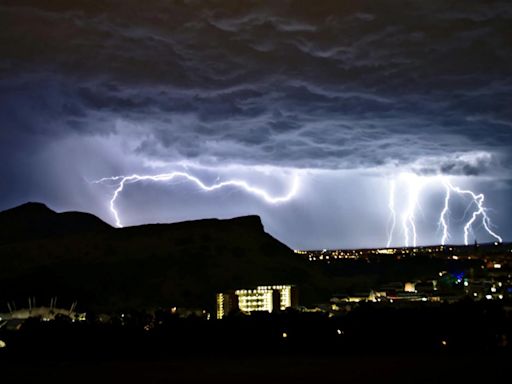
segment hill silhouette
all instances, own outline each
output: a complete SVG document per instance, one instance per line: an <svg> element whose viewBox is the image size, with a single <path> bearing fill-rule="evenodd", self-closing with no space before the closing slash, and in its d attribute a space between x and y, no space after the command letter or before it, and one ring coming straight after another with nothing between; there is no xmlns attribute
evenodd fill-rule
<svg viewBox="0 0 512 384"><path fill-rule="evenodd" d="M14 208L0 212L0 244L21 241L28 241L40 238L44 238L74 234L103 231L113 228L95 216L91 214L80 212L71 212L57 213L41 203L33 202L29 202Z"/></svg>
<svg viewBox="0 0 512 384"><path fill-rule="evenodd" d="M0 300L25 300L29 295L44 298L58 296L64 303L77 299L85 307L97 310L112 310L126 308L146 309L161 306L182 306L214 309L215 293L226 289L249 287L261 284L288 283L297 284L301 291L301 300L308 302L316 299L316 295L325 293L322 275L285 245L266 233L258 216L248 216L225 220L209 219L169 224L153 224L115 229L93 215L76 212L56 213L41 203L29 203L0 213Z"/></svg>

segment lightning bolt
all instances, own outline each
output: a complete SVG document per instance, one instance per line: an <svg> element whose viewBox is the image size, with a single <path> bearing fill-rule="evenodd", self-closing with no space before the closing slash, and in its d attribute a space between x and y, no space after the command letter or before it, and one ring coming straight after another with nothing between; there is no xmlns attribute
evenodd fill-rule
<svg viewBox="0 0 512 384"><path fill-rule="evenodd" d="M391 226L388 235L387 248L389 248L391 244L393 235L396 225L396 220L395 199L396 185L395 181L391 181L390 186L389 200L388 207L391 213Z"/></svg>
<svg viewBox="0 0 512 384"><path fill-rule="evenodd" d="M445 184L449 189L462 195L466 195L470 197L476 206L477 208L473 213L471 217L467 222L464 227L464 239L465 245L469 245L469 233L473 225L479 216L481 216L481 221L483 226L489 235L493 237L501 243L503 242L503 239L491 229L491 222L487 214L487 210L484 205L485 198L485 194L476 194L470 190L464 190L459 187L453 185L447 180L445 180Z"/></svg>
<svg viewBox="0 0 512 384"><path fill-rule="evenodd" d="M130 176L116 176L103 178L95 181L92 183L103 183L109 181L117 181L118 183L110 201L110 209L115 219L117 227L123 227L120 217L115 205L117 199L127 183L135 183L141 181L148 181L161 182L170 181L177 178L183 178L195 184L201 189L208 192L230 186L239 188L260 198L264 201L271 204L278 204L288 201L296 195L299 187L299 182L298 175L294 174L293 182L290 189L286 195L280 196L273 196L264 189L252 186L244 180L231 180L220 182L210 185L206 184L198 178L186 172L174 172L154 175L142 175L134 174Z"/></svg>
<svg viewBox="0 0 512 384"><path fill-rule="evenodd" d="M407 180L408 186L408 193L409 195L407 207L405 211L402 216L402 229L404 234L405 240L405 246L408 247L410 242L410 238L412 237L412 246L416 247L417 243L417 233L415 219L415 213L418 206L419 200L419 195L421 190L423 186L423 183L419 177L413 174L403 174L402 176Z"/></svg>
<svg viewBox="0 0 512 384"><path fill-rule="evenodd" d="M445 190L443 207L439 215L438 226L442 231L441 244L445 246L450 237L449 224L450 204L454 195L471 198L471 203L466 210L467 213L472 207L477 207L473 211L471 217L464 224L464 241L465 245L469 245L469 237L475 223L480 219L483 227L487 233L501 243L503 240L498 234L493 231L491 222L484 204L485 198L484 194L477 194L470 190L464 189L454 185L450 181L446 176L425 177L410 173L403 173L399 177L407 183L407 203L401 214L401 223L405 246L417 246L417 240L416 211L419 206L419 196L424 187L428 183L439 182L443 185ZM390 221L392 222L391 229L388 235L387 247L389 248L392 238L396 221L397 210L395 205L396 197L396 186L394 180L390 185L390 196L388 206L391 213Z"/></svg>
<svg viewBox="0 0 512 384"><path fill-rule="evenodd" d="M439 224L443 230L443 235L441 241L441 245L445 245L450 236L448 227L447 216L449 212L449 205L451 194L451 187L447 180L444 180L445 190L445 196L443 209L440 216Z"/></svg>

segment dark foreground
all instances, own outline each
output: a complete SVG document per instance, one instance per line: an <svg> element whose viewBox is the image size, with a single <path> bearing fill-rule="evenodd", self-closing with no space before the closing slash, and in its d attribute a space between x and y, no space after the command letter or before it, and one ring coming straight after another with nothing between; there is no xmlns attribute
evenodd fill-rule
<svg viewBox="0 0 512 384"><path fill-rule="evenodd" d="M491 383L508 376L512 359L512 324L508 302L477 302L465 301L454 304L424 305L402 308L364 304L342 316L330 317L326 314L291 312L245 316L238 314L221 321L198 318L180 318L164 312L150 319L144 314L126 313L108 323L94 321L74 322L64 317L47 322L32 318L17 329L9 329L7 325L0 330L0 337L8 346L0 350L0 383L69 383L311 383L321 381L352 383Z"/></svg>
<svg viewBox="0 0 512 384"><path fill-rule="evenodd" d="M399 355L328 357L330 356L273 356L217 358L213 357L175 358L163 361L134 361L82 362L56 361L34 362L5 362L0 363L2 382L59 383L63 382L76 383L245 383L316 383L322 380L333 382L354 383L478 383L497 382L508 376L510 359L506 357L468 355L448 356L426 356L403 353Z"/></svg>

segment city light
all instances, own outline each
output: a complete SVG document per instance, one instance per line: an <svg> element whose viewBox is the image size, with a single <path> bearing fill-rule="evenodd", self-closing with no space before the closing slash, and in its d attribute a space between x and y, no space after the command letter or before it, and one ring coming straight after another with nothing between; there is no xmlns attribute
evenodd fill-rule
<svg viewBox="0 0 512 384"><path fill-rule="evenodd" d="M251 289L239 289L232 292L220 293L217 294L217 318L221 319L234 310L238 309L243 312L247 313L256 312L272 312L278 310L284 310L287 308L293 308L297 306L297 291L295 286L291 285L273 285L271 286L261 286Z"/></svg>

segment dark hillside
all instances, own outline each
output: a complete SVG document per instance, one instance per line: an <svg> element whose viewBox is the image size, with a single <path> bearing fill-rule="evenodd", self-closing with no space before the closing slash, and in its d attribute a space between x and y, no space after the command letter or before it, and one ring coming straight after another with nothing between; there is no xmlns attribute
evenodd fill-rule
<svg viewBox="0 0 512 384"><path fill-rule="evenodd" d="M45 204L30 202L14 208L0 212L0 244L10 243L44 238L103 231L111 229L110 226L95 216L87 213L77 212L71 212L57 213L50 209Z"/></svg>
<svg viewBox="0 0 512 384"><path fill-rule="evenodd" d="M325 293L322 276L309 264L287 247L265 232L259 216L250 216L224 220L211 219L170 224L156 224L114 229L91 215L76 213L56 213L40 204L30 204L11 210L0 213L1 226L9 229L9 239L0 242L0 300L26 300L27 296L45 297L58 296L65 301L78 300L82 305L100 310L126 307L149 308L156 306L180 306L213 308L215 293L225 289L249 287L260 284L297 283L301 291L301 301L311 302L317 299L310 294L320 295Z"/></svg>

